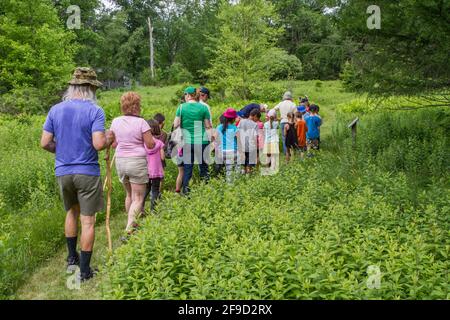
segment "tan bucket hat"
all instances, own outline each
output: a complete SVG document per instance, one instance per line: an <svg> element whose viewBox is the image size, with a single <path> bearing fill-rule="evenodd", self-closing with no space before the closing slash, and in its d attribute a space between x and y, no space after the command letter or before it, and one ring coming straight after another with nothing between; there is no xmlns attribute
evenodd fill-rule
<svg viewBox="0 0 450 320"><path fill-rule="evenodd" d="M99 81L97 79L97 75L95 71L91 68L85 67L79 67L75 69L72 79L69 82L70 85L84 85L89 84L96 87L101 87L104 85Z"/></svg>

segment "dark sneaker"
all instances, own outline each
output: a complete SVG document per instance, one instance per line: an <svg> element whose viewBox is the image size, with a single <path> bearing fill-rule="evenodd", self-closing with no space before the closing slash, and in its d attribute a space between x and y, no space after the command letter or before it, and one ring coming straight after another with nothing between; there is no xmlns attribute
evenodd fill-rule
<svg viewBox="0 0 450 320"><path fill-rule="evenodd" d="M69 274L71 274L78 270L80 263L80 259L78 253L76 256L72 256L67 258L67 268L66 272Z"/></svg>
<svg viewBox="0 0 450 320"><path fill-rule="evenodd" d="M84 282L89 280L91 279L97 274L98 270L90 268L89 267L89 272L85 273L81 273L80 271L79 278L80 282Z"/></svg>

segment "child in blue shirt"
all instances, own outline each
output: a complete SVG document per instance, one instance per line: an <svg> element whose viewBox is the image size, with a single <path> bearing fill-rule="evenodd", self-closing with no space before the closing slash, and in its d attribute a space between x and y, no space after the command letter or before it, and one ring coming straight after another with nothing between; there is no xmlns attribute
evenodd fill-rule
<svg viewBox="0 0 450 320"><path fill-rule="evenodd" d="M318 114L318 106L314 104L310 106L310 116L305 119L308 129L306 136L307 140L307 144L308 156L312 157L311 150L318 150L320 135L320 128L322 124L322 120Z"/></svg>
<svg viewBox="0 0 450 320"><path fill-rule="evenodd" d="M226 179L228 183L232 183L233 179L233 175L234 171L236 174L240 172L240 167L238 164L238 146L240 143L239 130L235 124L235 121L237 117L237 112L233 109L229 107L223 115L223 123L218 126L216 130L216 137L217 147L216 154L220 153L224 166L225 164Z"/></svg>

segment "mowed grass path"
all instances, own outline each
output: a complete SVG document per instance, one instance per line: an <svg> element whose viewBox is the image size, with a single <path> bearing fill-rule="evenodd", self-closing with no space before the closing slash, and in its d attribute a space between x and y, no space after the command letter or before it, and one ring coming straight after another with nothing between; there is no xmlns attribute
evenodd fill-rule
<svg viewBox="0 0 450 320"><path fill-rule="evenodd" d="M59 300L82 300L86 299L93 300L102 298L101 285L102 278L99 276L85 284L82 284L80 289L70 290L66 284L69 276L65 272L66 247L64 244L57 253L50 259L42 264L40 268L26 280L16 293L15 298L20 299ZM323 137L330 136L336 113L336 105L352 100L356 95L344 92L339 81L333 81L321 82L321 86L315 81L297 82L279 82L280 96L285 89L293 90L294 97L305 94L309 96L311 102L320 105L320 113L324 121L322 132ZM167 118L167 128L173 120L176 107L172 101L176 96L176 92L180 90L183 86L172 86L162 88L148 87L135 89L143 96L143 116L147 118L158 112L165 114ZM96 239L92 261L92 265L101 269L105 264L108 258L106 233L104 222L96 227ZM119 114L119 100L122 92L118 91L102 92L98 104L104 108L109 122ZM126 215L113 207L111 222L113 245L115 249L122 244L119 240L126 223ZM239 109L248 102L234 103L216 103L212 99L211 104L215 127L217 124L217 120L221 113L229 106ZM173 188L176 169L173 164L169 163L166 186L165 186L170 193ZM270 109L275 106L277 102L268 102ZM113 196L117 195L121 190L113 190Z"/></svg>

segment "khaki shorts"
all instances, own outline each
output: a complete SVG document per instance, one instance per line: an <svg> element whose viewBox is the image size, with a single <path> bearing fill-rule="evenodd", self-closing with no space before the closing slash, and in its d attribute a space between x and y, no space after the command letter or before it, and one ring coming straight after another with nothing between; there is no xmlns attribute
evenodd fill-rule
<svg viewBox="0 0 450 320"><path fill-rule="evenodd" d="M68 211L75 205L79 204L80 208L80 214L86 216L92 216L103 210L104 204L103 193L101 179L99 176L78 175L64 175L56 178L58 183L65 210Z"/></svg>
<svg viewBox="0 0 450 320"><path fill-rule="evenodd" d="M144 157L130 157L126 158L116 158L116 168L119 179L121 183L126 184L130 183L135 184L147 184L149 180L148 170L147 165L147 159Z"/></svg>
<svg viewBox="0 0 450 320"><path fill-rule="evenodd" d="M264 145L263 152L265 154L279 154L279 143L277 142L273 142L271 143L267 143Z"/></svg>

